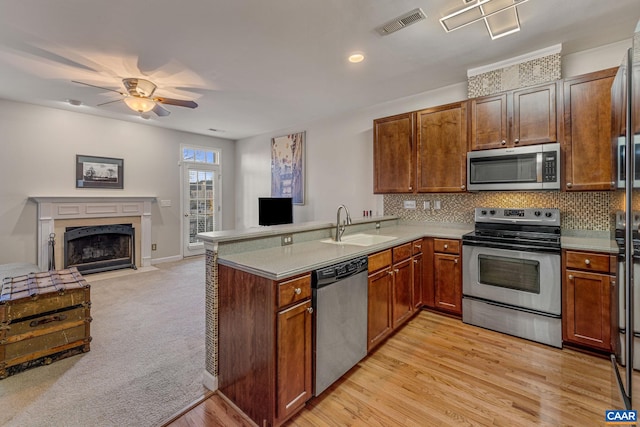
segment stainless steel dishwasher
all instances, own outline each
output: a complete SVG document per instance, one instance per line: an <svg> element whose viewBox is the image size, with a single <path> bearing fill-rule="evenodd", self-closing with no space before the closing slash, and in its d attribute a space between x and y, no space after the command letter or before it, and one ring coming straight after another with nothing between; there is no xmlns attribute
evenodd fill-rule
<svg viewBox="0 0 640 427"><path fill-rule="evenodd" d="M312 298L315 315L314 331L315 341L315 377L314 394L316 397L367 355L368 276L367 272L368 264L367 257L361 257L314 271L312 277Z"/></svg>

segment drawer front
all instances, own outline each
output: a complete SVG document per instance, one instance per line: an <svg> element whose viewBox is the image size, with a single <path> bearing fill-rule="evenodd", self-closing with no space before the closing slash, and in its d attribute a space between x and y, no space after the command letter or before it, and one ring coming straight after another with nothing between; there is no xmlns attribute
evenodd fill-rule
<svg viewBox="0 0 640 427"><path fill-rule="evenodd" d="M413 255L420 254L418 253L422 253L423 240L421 239L422 240L417 240L412 243L413 247Z"/></svg>
<svg viewBox="0 0 640 427"><path fill-rule="evenodd" d="M392 262L392 254L391 250L384 250L386 251L379 252L368 256L368 272L372 273L382 269L390 266Z"/></svg>
<svg viewBox="0 0 640 427"><path fill-rule="evenodd" d="M566 250L566 268L606 273L610 273L610 256L607 254L586 252L572 251Z"/></svg>
<svg viewBox="0 0 640 427"><path fill-rule="evenodd" d="M307 299L311 297L311 279L310 275L309 275L278 283L278 308L282 308L294 303Z"/></svg>
<svg viewBox="0 0 640 427"><path fill-rule="evenodd" d="M413 249L413 243L410 242L393 248L393 263L396 263L400 261L404 260L408 258L412 255Z"/></svg>
<svg viewBox="0 0 640 427"><path fill-rule="evenodd" d="M460 241L451 239L442 239L434 238L434 251L436 252L452 254L460 254Z"/></svg>

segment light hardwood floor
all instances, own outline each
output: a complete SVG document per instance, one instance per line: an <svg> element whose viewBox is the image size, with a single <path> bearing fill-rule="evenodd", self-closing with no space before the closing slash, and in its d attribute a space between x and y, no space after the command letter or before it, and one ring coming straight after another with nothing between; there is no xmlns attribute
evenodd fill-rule
<svg viewBox="0 0 640 427"><path fill-rule="evenodd" d="M320 396L309 401L304 409L288 422L287 426L507 426L603 426L605 409L618 409L622 406L609 359L596 357L568 349L561 350L464 324L459 320L426 311L422 311L401 329ZM217 426L251 426L217 394L171 423L171 427ZM638 386L640 374L636 373L633 382ZM635 396L639 395L640 387L634 387Z"/></svg>

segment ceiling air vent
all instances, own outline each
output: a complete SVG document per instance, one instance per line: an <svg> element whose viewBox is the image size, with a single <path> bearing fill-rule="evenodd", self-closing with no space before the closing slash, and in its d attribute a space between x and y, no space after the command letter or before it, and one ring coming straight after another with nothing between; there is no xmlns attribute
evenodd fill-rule
<svg viewBox="0 0 640 427"><path fill-rule="evenodd" d="M397 31L410 25L422 20L426 19L426 14L419 8L417 8L398 17L375 29L381 35L387 35Z"/></svg>

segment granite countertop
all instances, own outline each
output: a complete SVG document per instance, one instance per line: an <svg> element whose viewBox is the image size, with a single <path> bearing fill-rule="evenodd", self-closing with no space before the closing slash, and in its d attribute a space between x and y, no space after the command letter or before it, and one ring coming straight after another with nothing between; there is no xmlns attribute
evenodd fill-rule
<svg viewBox="0 0 640 427"><path fill-rule="evenodd" d="M220 255L218 263L275 280L279 280L337 263L380 251L427 236L441 238L461 239L462 235L473 230L473 224L413 223L404 223L399 225L383 227L359 232L373 235L394 236L393 240L365 247L352 245L325 243L320 240L297 243L290 245L226 255Z"/></svg>
<svg viewBox="0 0 640 427"><path fill-rule="evenodd" d="M564 249L593 251L614 254L618 254L618 247L614 239L612 239L609 231L572 230L563 230L561 237L561 247Z"/></svg>

